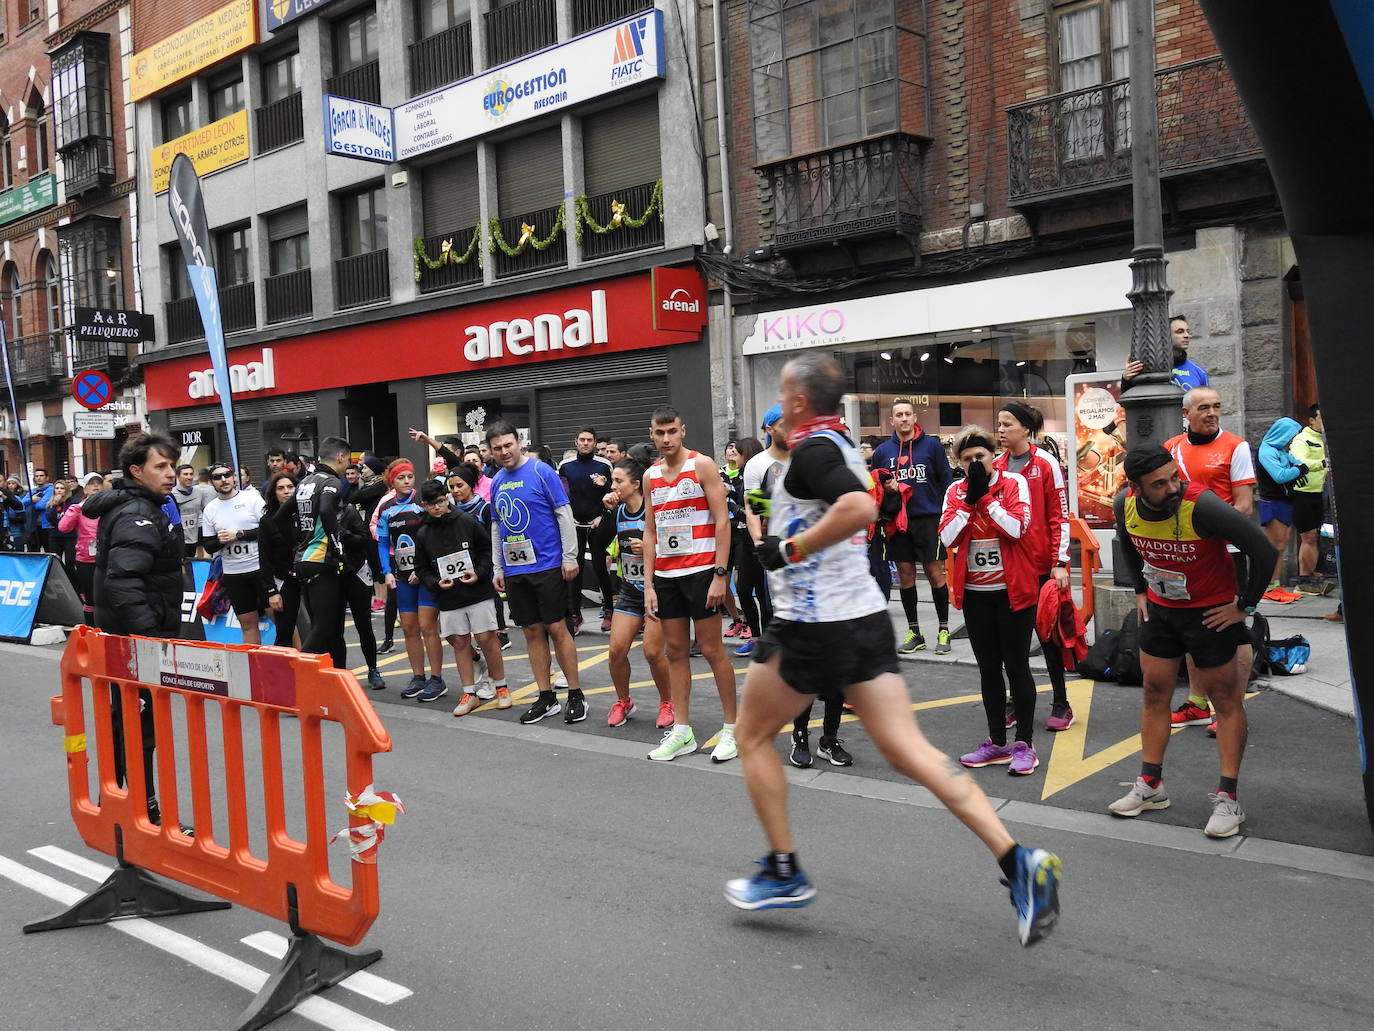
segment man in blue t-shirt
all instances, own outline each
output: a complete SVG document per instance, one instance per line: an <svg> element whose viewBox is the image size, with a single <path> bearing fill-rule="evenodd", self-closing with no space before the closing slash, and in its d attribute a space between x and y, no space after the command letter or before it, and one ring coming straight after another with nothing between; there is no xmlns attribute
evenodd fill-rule
<svg viewBox="0 0 1374 1031"><path fill-rule="evenodd" d="M486 439L498 467L491 489L493 579L497 590L505 595L512 619L525 633L528 655L540 693L534 704L519 717L522 724L531 724L563 711L550 682L550 642L569 688L565 724L587 719L586 703L578 682L576 648L565 621L567 606L567 583L576 577L579 569L576 527L569 498L556 471L533 456L522 453L517 430L507 422L496 422L487 427Z"/></svg>
<svg viewBox="0 0 1374 1031"><path fill-rule="evenodd" d="M1198 387L1210 386L1209 376L1205 369L1188 358L1188 350L1191 340L1189 324L1185 316L1177 315L1171 318L1169 323L1172 348L1172 379L1185 392ZM1123 388L1143 371L1143 363L1132 358L1128 363L1122 377Z"/></svg>

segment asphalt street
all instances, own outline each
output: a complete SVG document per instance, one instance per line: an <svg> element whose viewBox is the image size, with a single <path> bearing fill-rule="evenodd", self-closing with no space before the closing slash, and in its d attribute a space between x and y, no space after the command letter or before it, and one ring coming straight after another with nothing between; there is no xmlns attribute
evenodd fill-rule
<svg viewBox="0 0 1374 1031"><path fill-rule="evenodd" d="M1268 692L1252 701L1255 723L1243 792L1252 814L1244 840L1209 843L1188 795L1212 789L1209 743L1200 729L1180 732L1171 748L1173 809L1134 821L1114 821L1100 810L1139 760L1127 755L1049 792L1062 735L1033 778L977 773L1020 841L1053 849L1065 860L1064 916L1057 934L1029 951L1015 944L1013 913L990 856L946 813L884 772L860 727L845 727L856 766L791 772L800 854L821 892L806 911L741 915L721 898L723 880L746 873L763 846L734 762L714 767L703 754L663 765L642 759L655 738L650 704L624 729L604 727L610 692L594 693L591 720L520 727L513 711L452 718L453 695L430 707L399 700L402 660L388 690L371 694L393 738L393 753L377 758L376 785L401 793L407 810L381 847L382 912L366 942L385 951L371 976L331 990L273 1027L359 1029L772 1027L804 1023L845 1028L984 1028L991 1020L1057 1028L1216 1028L1218 1021L1262 1028L1368 1028L1374 1020L1368 977L1374 873L1349 724ZM67 810L61 734L47 719L57 671L53 651L3 648L11 704L3 733L11 804L0 860L0 956L9 977L6 1028L227 1029L275 962L260 950L286 928L247 909L23 936L19 926L63 907L59 899L94 886L89 863L112 863L79 842ZM973 671L912 665L908 682L927 733L952 752L981 735ZM1066 782L1096 755L1130 740L1137 692L1095 689L1075 761L1054 775ZM588 692L606 685L603 639L591 632L578 639ZM719 717L709 682L698 681L696 726L705 739ZM517 646L510 649L512 686L527 685ZM342 854L333 874L347 881Z"/></svg>

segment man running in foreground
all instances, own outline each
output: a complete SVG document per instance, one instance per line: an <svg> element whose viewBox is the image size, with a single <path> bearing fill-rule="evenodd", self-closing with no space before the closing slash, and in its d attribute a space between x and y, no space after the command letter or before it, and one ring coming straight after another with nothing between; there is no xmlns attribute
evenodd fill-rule
<svg viewBox="0 0 1374 1031"><path fill-rule="evenodd" d="M726 882L725 895L741 909L794 908L810 904L817 891L797 861L787 813L787 780L773 739L802 707L825 695L847 698L887 762L934 793L995 855L1018 915L1018 939L1026 946L1048 935L1059 917L1060 858L1044 850L1023 848L1013 840L979 787L961 768L927 741L915 722L906 685L900 675L894 635L885 601L868 572L866 529L876 516L866 464L840 427L839 409L846 385L841 369L829 356L807 355L790 361L782 371L780 398L783 414L777 430L788 435L791 458L773 488L771 527L785 530L786 540L770 534L759 543L759 558L769 570L776 615L756 649L746 680L736 733L745 779L770 848L755 876Z"/></svg>

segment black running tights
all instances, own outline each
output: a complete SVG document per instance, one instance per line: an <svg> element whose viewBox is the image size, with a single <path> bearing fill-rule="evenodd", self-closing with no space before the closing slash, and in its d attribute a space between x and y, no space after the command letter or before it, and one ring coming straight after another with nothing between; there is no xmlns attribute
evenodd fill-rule
<svg viewBox="0 0 1374 1031"><path fill-rule="evenodd" d="M1035 702L1035 685L1030 671L1029 648L1036 612L1035 604L1019 610L1011 610L1006 590L978 591L965 589L963 609L969 640L979 668L982 695L988 726L988 736L995 744L1006 744L1005 697L1009 685L1017 720L1016 740L1032 742Z"/></svg>

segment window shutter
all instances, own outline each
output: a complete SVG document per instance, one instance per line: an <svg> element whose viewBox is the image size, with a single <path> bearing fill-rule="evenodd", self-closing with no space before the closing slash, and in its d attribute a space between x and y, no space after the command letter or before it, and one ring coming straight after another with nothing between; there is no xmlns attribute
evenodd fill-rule
<svg viewBox="0 0 1374 1031"><path fill-rule="evenodd" d="M658 97L655 93L635 101L589 115L583 121L584 189L587 195L594 196L656 181L661 175L658 110Z"/></svg>
<svg viewBox="0 0 1374 1031"><path fill-rule="evenodd" d="M499 217L513 217L556 205L563 199L562 143L560 126L552 127L498 144L496 151Z"/></svg>
<svg viewBox="0 0 1374 1031"><path fill-rule="evenodd" d="M480 215L480 204L477 155L472 153L427 166L421 170L421 189L423 212L423 235L429 237L470 230L479 223Z"/></svg>
<svg viewBox="0 0 1374 1031"><path fill-rule="evenodd" d="M267 215L267 225L268 239L273 242L308 233L308 209L305 204Z"/></svg>

